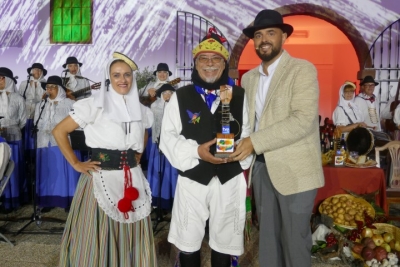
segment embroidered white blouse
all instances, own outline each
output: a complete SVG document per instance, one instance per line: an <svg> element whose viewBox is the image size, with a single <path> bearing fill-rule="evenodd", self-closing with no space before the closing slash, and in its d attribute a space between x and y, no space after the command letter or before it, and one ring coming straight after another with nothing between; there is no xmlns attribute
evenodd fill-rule
<svg viewBox="0 0 400 267"><path fill-rule="evenodd" d="M103 114L103 109L95 107L93 97L89 97L78 101L73 105L73 110L69 113L73 120L82 127L85 134L86 141L86 145L93 148L102 148L114 150L126 150L131 149L141 153L144 149L144 133L146 128L150 128L153 123L153 115L150 109L141 104L142 120L125 123L112 121ZM133 186L137 188L139 192L139 198L131 203L136 211L128 211L128 219L117 208L118 201L124 197L124 170L103 170L93 173L93 188L95 197L99 205L110 218L122 223L132 223L142 219L149 215L151 210L151 193L149 185L139 165L131 169Z"/></svg>

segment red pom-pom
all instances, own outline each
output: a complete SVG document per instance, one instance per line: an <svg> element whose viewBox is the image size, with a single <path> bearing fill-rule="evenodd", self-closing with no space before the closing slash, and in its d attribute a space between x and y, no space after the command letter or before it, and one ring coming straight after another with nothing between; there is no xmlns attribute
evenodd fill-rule
<svg viewBox="0 0 400 267"><path fill-rule="evenodd" d="M132 201L136 200L139 196L139 194L138 190L134 187L129 187L125 189L125 198L126 198Z"/></svg>
<svg viewBox="0 0 400 267"><path fill-rule="evenodd" d="M120 211L124 213L128 212L132 209L132 205L131 200L127 199L128 198L124 198L122 199L118 202L118 206L117 206L119 210Z"/></svg>

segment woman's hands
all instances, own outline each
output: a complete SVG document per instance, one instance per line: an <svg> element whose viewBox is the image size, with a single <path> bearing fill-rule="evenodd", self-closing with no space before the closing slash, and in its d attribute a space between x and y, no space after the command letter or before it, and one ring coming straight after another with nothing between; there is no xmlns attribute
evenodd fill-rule
<svg viewBox="0 0 400 267"><path fill-rule="evenodd" d="M72 165L72 166L76 171L84 174L90 176L88 177L92 177L92 176L90 172L97 172L102 169L99 166L101 163L102 162L89 160L84 162L79 161L73 164Z"/></svg>

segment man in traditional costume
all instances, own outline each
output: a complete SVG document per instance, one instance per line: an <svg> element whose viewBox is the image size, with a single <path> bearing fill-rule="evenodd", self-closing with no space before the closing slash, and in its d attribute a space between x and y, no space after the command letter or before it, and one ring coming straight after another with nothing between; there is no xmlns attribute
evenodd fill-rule
<svg viewBox="0 0 400 267"><path fill-rule="evenodd" d="M63 69L64 67L65 77L63 77L64 82L64 86L68 89L67 92L67 97L78 100L91 96L91 90L90 85L88 80L82 76L80 67L84 64L79 62L76 57L71 56L67 58L66 63L62 65ZM75 92L77 94L76 97L70 94Z"/></svg>
<svg viewBox="0 0 400 267"><path fill-rule="evenodd" d="M360 84L362 88L362 92L355 97L355 103L359 108L364 118L364 121L368 128L371 128L376 131L381 131L379 103L380 103L379 98L374 95L375 86L379 84L379 83L375 81L373 77L368 75L362 80Z"/></svg>
<svg viewBox="0 0 400 267"><path fill-rule="evenodd" d="M174 202L168 241L172 243L181 251L179 255L180 267L200 267L200 250L205 231L206 221L209 220L209 244L212 250L211 255L211 267L231 267L231 255L241 255L243 251L245 215L246 182L243 172L250 166L252 155L241 161L227 163L227 159L214 156L216 139L216 134L221 131L222 106L220 96L221 90L232 90L232 99L230 103L230 132L234 134L236 142L249 135L250 131L247 110L247 103L243 88L236 86L232 79L228 77L229 67L228 63L229 53L222 43L226 40L210 30L209 34L192 50L195 66L192 75L193 84L178 89L172 96L165 110L162 124L160 148L174 167L178 169L179 173Z"/></svg>

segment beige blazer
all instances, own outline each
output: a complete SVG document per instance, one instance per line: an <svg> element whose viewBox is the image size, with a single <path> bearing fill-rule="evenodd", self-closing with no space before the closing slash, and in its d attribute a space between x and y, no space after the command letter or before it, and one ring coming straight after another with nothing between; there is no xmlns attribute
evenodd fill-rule
<svg viewBox="0 0 400 267"><path fill-rule="evenodd" d="M262 115L259 124L259 130L249 135L257 155L263 153L271 180L277 191L283 195L295 194L324 186L324 180L322 168L319 135L318 104L319 92L316 68L309 62L304 60L292 58L285 50L275 71L268 90ZM256 93L258 88L260 74L258 66L243 75L241 84L245 89L249 107L250 125L254 132L255 122Z"/></svg>

